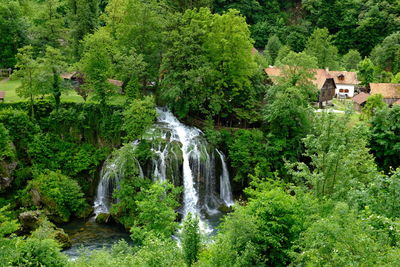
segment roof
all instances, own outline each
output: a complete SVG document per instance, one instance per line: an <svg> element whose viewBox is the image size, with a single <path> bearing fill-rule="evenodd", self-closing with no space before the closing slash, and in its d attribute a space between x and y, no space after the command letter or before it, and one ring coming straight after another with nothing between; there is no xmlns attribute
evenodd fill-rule
<svg viewBox="0 0 400 267"><path fill-rule="evenodd" d="M314 78L311 82L319 89L321 89L325 83L327 79L333 79L328 70L322 69L311 69L312 72L314 72ZM270 77L273 79L275 77L281 77L282 75L281 68L277 67L270 66L270 67L264 69L265 73Z"/></svg>
<svg viewBox="0 0 400 267"><path fill-rule="evenodd" d="M340 71L329 71L329 73L334 79L336 84L359 85L358 84L360 83L357 78L357 74L356 72ZM343 78L341 81L339 78L342 74Z"/></svg>
<svg viewBox="0 0 400 267"><path fill-rule="evenodd" d="M112 79L108 79L108 82L116 86L121 87L122 87L123 83L122 81Z"/></svg>
<svg viewBox="0 0 400 267"><path fill-rule="evenodd" d="M325 83L327 79L333 79L333 78L327 70L323 69L313 69L313 72L315 72L315 76L314 74L315 80L313 80L313 84L317 86L318 89L321 89Z"/></svg>
<svg viewBox="0 0 400 267"><path fill-rule="evenodd" d="M71 73L66 73L59 75L64 79L68 79L68 80L72 79L72 77L78 72L69 72Z"/></svg>
<svg viewBox="0 0 400 267"><path fill-rule="evenodd" d="M356 103L360 105L366 102L368 98L371 95L363 92L362 92L358 94L353 97L352 100Z"/></svg>
<svg viewBox="0 0 400 267"><path fill-rule="evenodd" d="M75 71L75 72L61 74L60 76L64 79L71 80L78 72ZM113 79L108 79L108 82L118 87L122 87L123 83L122 81Z"/></svg>
<svg viewBox="0 0 400 267"><path fill-rule="evenodd" d="M400 100L400 84L386 83L369 83L370 87L371 91L370 90L371 95L376 94L380 94L385 98L399 98Z"/></svg>
<svg viewBox="0 0 400 267"><path fill-rule="evenodd" d="M251 53L253 54L251 55L255 55L258 54L258 50L256 48L252 47Z"/></svg>

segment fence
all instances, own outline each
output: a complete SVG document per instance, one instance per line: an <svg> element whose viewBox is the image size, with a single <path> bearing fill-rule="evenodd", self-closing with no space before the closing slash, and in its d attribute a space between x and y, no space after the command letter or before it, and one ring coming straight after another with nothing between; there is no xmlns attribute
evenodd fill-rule
<svg viewBox="0 0 400 267"><path fill-rule="evenodd" d="M13 69L9 68L7 69L0 69L0 78L7 78L11 76L12 70Z"/></svg>

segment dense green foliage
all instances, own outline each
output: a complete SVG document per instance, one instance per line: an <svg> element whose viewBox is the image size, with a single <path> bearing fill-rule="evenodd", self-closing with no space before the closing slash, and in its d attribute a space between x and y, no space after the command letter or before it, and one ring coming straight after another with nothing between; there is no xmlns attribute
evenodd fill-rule
<svg viewBox="0 0 400 267"><path fill-rule="evenodd" d="M50 217L59 222L67 222L72 215L81 217L85 216L86 211L89 207L85 201L84 196L77 182L59 173L53 172L48 172L39 175L29 182L25 191L32 196L32 204L39 207L42 207L47 210L50 215Z"/></svg>
<svg viewBox="0 0 400 267"><path fill-rule="evenodd" d="M363 88L374 82L400 82L400 2L391 0L304 0L300 1L222 0L0 0L0 68L13 68L12 79L21 85L15 90L21 102L0 104L0 265L13 266L333 266L398 266L400 251L400 105L387 106L380 95L371 95L361 114L316 112L313 106L319 96L313 81L315 68L356 71ZM141 140L156 119L156 105L167 106L184 122L201 128L212 147L225 153L237 202L223 218L216 235L203 243L202 219L190 214L184 218L181 231L179 212L182 189L167 183L154 183L151 171L141 173L137 164L147 164L154 159L150 140ZM84 253L75 261L67 261L56 239L53 222L67 222L76 217L89 217L101 166L110 153L109 160L120 158L123 175L117 188L113 193L110 214L103 214L130 232L134 247L121 240L111 248ZM20 217L25 212L42 216L36 229L28 229ZM264 75L262 68L279 65L282 76L275 79ZM72 89L83 98L79 104L63 100ZM180 236L180 246L173 240L172 235Z"/></svg>
<svg viewBox="0 0 400 267"><path fill-rule="evenodd" d="M145 130L151 126L156 119L157 113L155 109L154 99L151 97L146 97L142 100L136 99L131 102L124 112L124 123L122 127L126 134L126 141L133 141L140 138L144 134Z"/></svg>
<svg viewBox="0 0 400 267"><path fill-rule="evenodd" d="M375 155L378 164L384 171L388 172L392 169L397 169L400 165L399 150L399 132L400 109L400 105L396 105L390 109L386 108L382 109L372 118L371 123L371 139L370 146L372 151Z"/></svg>
<svg viewBox="0 0 400 267"><path fill-rule="evenodd" d="M188 266L190 266L198 260L198 255L200 250L201 242L201 235L199 227L199 220L197 217L193 217L190 212L183 222L183 227L181 235L182 241L182 248L184 255L185 261Z"/></svg>

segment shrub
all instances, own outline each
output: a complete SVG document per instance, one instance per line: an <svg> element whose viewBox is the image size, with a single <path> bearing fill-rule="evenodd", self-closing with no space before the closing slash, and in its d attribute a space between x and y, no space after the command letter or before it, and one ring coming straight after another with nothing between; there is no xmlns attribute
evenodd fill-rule
<svg viewBox="0 0 400 267"><path fill-rule="evenodd" d="M72 215L80 217L84 216L85 213L89 207L85 201L84 196L78 183L68 177L57 172L47 171L47 172L37 175L33 180L28 183L27 190L31 193L33 205L42 205L51 215L54 220L58 222L67 222Z"/></svg>

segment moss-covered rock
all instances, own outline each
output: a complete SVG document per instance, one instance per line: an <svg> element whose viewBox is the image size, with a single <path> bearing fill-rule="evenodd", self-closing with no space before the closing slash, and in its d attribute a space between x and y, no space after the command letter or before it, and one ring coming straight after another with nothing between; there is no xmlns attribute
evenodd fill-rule
<svg viewBox="0 0 400 267"><path fill-rule="evenodd" d="M231 206L222 205L217 209L223 213L228 213L233 211L233 207Z"/></svg>
<svg viewBox="0 0 400 267"><path fill-rule="evenodd" d="M71 241L68 235L68 234L65 233L63 229L59 228L55 228L54 234L54 239L60 244L61 248L66 249L66 248L70 248L72 244L71 245Z"/></svg>
<svg viewBox="0 0 400 267"><path fill-rule="evenodd" d="M111 223L112 219L111 214L107 213L101 213L97 215L95 221L96 219L96 223L101 224L106 224Z"/></svg>
<svg viewBox="0 0 400 267"><path fill-rule="evenodd" d="M19 213L19 217L18 217L22 227L22 230L25 232L29 232L36 229L40 226L41 222L41 218L42 214L40 211L27 211L20 214Z"/></svg>

